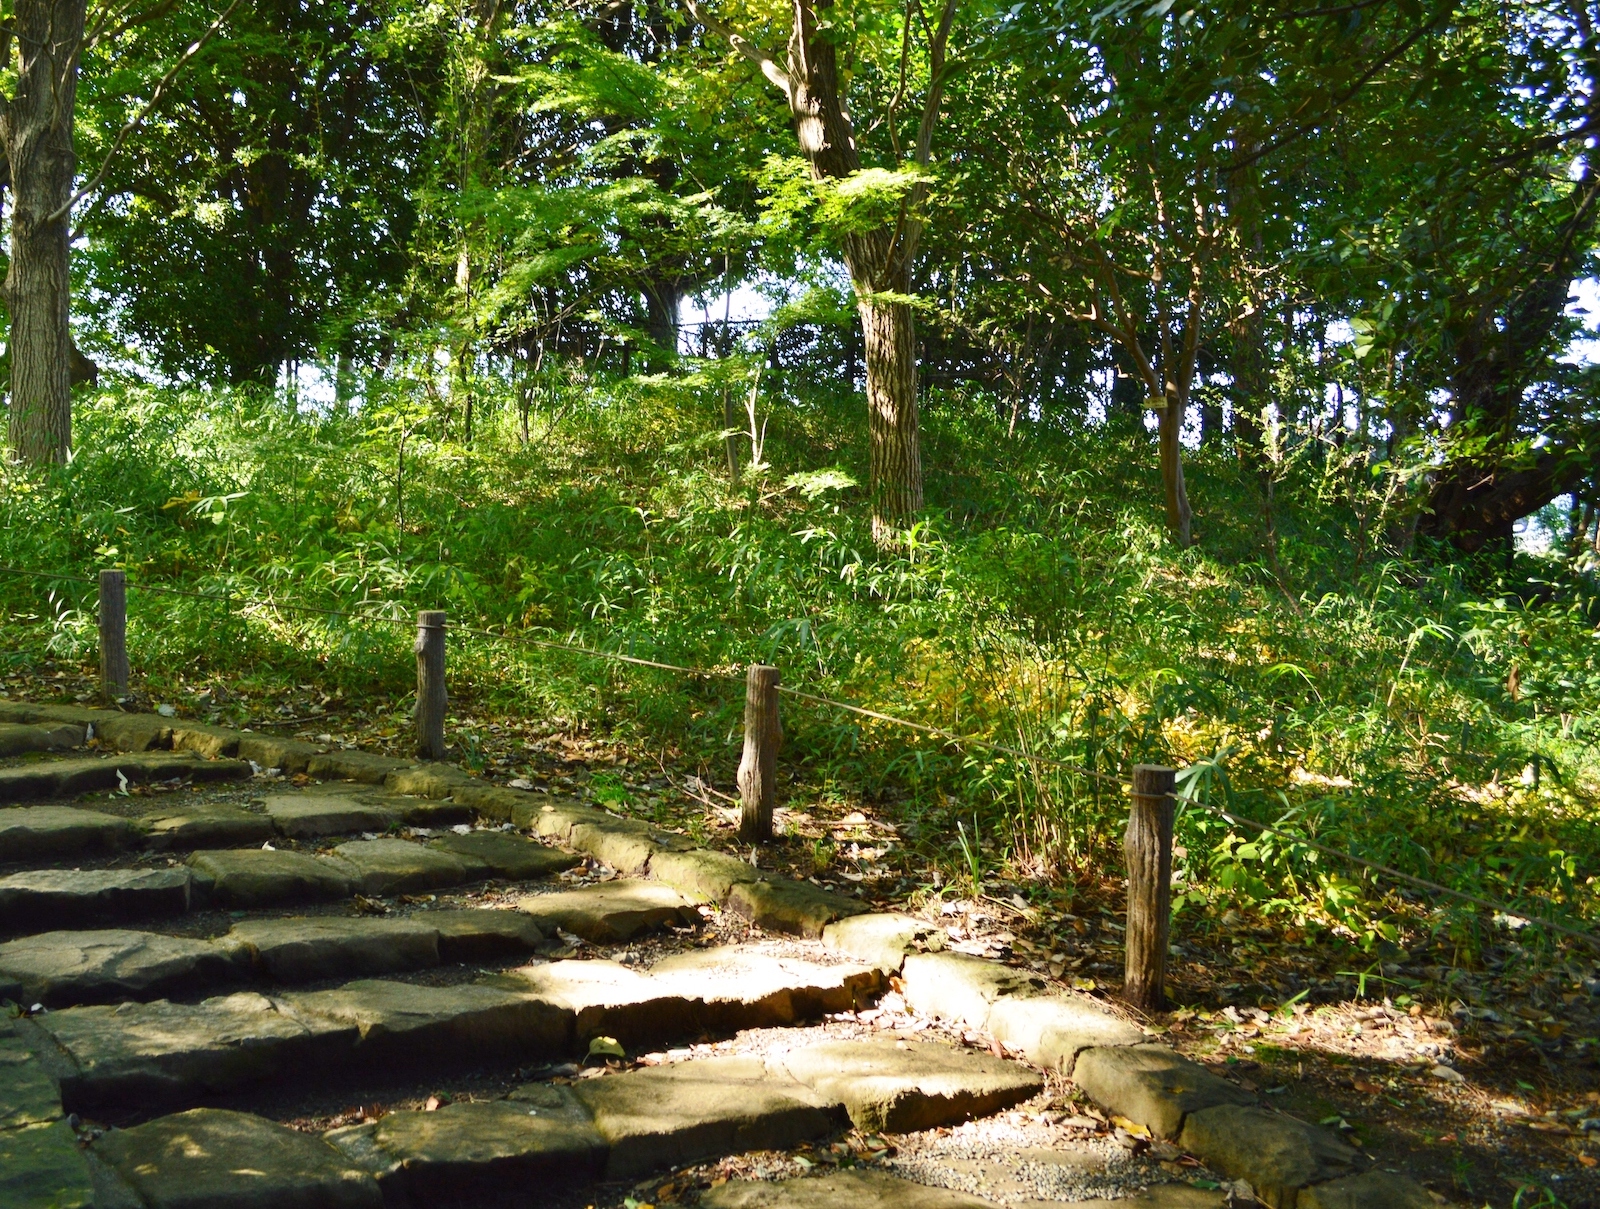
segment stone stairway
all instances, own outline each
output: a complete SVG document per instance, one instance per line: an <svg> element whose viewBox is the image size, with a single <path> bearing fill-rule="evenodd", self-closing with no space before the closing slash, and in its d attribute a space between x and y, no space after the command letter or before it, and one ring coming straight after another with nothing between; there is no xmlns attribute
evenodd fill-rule
<svg viewBox="0 0 1600 1209"><path fill-rule="evenodd" d="M1368 1166L1334 1137L1265 1109L1239 1087L1177 1057L1095 1002L989 961L941 951L942 932L910 916L870 913L860 901L761 872L744 862L570 799L494 787L457 770L132 714L0 702L0 999L15 1005L0 1021L0 1205L170 1209L193 1206L616 1206L638 1179L760 1151L839 1151L841 1136L919 1136L1049 1098L1069 1076L1146 1143L1179 1144L1278 1207L1431 1206L1420 1187ZM877 1171L838 1171L816 1179L704 1181L706 1206L977 1206L997 1203ZM1222 1193L1194 1189L1151 1162L1138 1167L1141 1204L1179 1209L1222 1206ZM873 1033L886 1008L904 1027Z"/></svg>

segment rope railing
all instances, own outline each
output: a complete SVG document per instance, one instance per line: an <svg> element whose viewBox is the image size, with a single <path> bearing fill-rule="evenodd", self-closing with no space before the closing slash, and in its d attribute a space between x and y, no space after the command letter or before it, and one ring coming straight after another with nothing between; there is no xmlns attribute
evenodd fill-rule
<svg viewBox="0 0 1600 1209"><path fill-rule="evenodd" d="M429 621L421 629L442 634L445 629L476 637L713 681L746 682L746 745L738 777L742 805L741 840L770 840L772 778L762 773L774 763L778 739L776 701L778 694L937 738L948 745L991 752L1132 789L1136 822L1142 803L1156 811L1149 822L1158 844L1165 843L1164 868L1170 870L1173 816L1176 803L1205 812L1230 824L1307 848L1385 878L1518 919L1600 949L1600 937L1505 902L1461 890L1257 820L1175 788L1170 768L1153 770L1168 776L1152 790L1139 784L1141 765L1131 779L1085 767L1070 761L900 716L779 683L775 668L753 664L747 675L644 658L573 642L541 639L529 634ZM308 616L409 627L419 622L392 612L338 610L228 594L205 593L158 584L125 583L127 588L147 593L211 601L231 609L257 607ZM51 582L68 582L103 588L102 580L0 566L0 574ZM443 724L444 696L433 692L435 717L426 717L419 692L418 728L436 732ZM1155 996L1145 996L1146 1003L1159 1003L1162 974L1154 974ZM423 632L418 631L419 689L422 684ZM1166 895L1167 885L1152 887L1146 896ZM1540 897L1539 904L1553 909L1556 904ZM747 827L752 818L766 826ZM1159 949L1164 967L1164 937ZM1130 844L1137 828L1130 824ZM1129 942L1130 968L1134 944Z"/></svg>

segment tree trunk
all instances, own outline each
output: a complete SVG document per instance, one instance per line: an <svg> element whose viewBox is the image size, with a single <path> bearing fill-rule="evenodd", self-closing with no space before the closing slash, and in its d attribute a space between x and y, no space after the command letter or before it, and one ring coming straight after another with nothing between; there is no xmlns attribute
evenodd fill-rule
<svg viewBox="0 0 1600 1209"><path fill-rule="evenodd" d="M1180 401L1175 391L1168 391L1165 408L1160 411L1158 427L1160 464L1167 526L1180 548L1187 548L1192 542L1192 515L1186 489L1182 463L1180 436L1187 408L1186 400Z"/></svg>
<svg viewBox="0 0 1600 1209"><path fill-rule="evenodd" d="M71 443L71 389L74 348L70 331L69 222L76 159L72 139L79 52L85 20L85 0L20 0L15 11L20 70L14 96L0 110L0 135L10 166L14 199L9 270L2 290L10 313L11 400L8 439L14 457L36 464L67 461Z"/></svg>
<svg viewBox="0 0 1600 1209"><path fill-rule="evenodd" d="M873 536L881 544L893 542L897 533L907 528L923 504L917 393L914 320L910 306L903 302L880 302L868 296L858 302L864 337L869 425Z"/></svg>
<svg viewBox="0 0 1600 1209"><path fill-rule="evenodd" d="M664 358L667 365L676 357L678 350L681 292L676 282L665 278L659 278L648 282L644 291L646 306L646 327L648 338L661 351L646 358L653 368L661 367Z"/></svg>

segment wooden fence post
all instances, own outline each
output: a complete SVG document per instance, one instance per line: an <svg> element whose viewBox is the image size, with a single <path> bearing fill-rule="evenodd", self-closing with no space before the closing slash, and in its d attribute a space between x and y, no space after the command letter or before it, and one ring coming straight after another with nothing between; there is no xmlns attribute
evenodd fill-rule
<svg viewBox="0 0 1600 1209"><path fill-rule="evenodd" d="M1128 876L1124 997L1133 1005L1145 1011L1159 1011L1165 1004L1164 987L1170 922L1175 770L1164 766L1136 765L1132 775L1132 805L1124 844Z"/></svg>
<svg viewBox="0 0 1600 1209"><path fill-rule="evenodd" d="M415 647L417 662L417 689L416 712L417 753L422 759L441 760L445 757L444 723L448 698L445 677L446 612L429 610L418 612L418 629Z"/></svg>
<svg viewBox="0 0 1600 1209"><path fill-rule="evenodd" d="M783 739L778 709L779 670L773 666L754 664L748 668L745 710L745 730L743 754L737 775L742 807L739 834L742 842L763 843L771 840L776 774L776 758Z"/></svg>
<svg viewBox="0 0 1600 1209"><path fill-rule="evenodd" d="M109 704L128 696L130 672L126 644L126 584L124 571L107 569L98 572L98 613L100 660L103 696Z"/></svg>

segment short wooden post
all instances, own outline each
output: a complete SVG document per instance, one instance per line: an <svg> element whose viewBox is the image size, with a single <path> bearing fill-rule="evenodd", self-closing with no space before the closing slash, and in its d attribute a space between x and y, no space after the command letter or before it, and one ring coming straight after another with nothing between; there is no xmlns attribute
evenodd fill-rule
<svg viewBox="0 0 1600 1209"><path fill-rule="evenodd" d="M1148 1011L1160 1010L1165 1004L1164 988L1171 910L1171 874L1173 841L1175 770L1164 766L1137 765L1132 773L1132 805L1124 843L1128 876L1124 996L1133 1006Z"/></svg>
<svg viewBox="0 0 1600 1209"><path fill-rule="evenodd" d="M771 840L776 778L776 758L783 739L778 709L779 670L774 666L754 664L748 668L745 710L745 732L743 753L737 776L742 806L739 835L742 842L763 843Z"/></svg>
<svg viewBox="0 0 1600 1209"><path fill-rule="evenodd" d="M422 759L441 760L445 757L444 723L448 698L445 677L446 612L429 610L418 612L418 629L415 647L417 662L417 690L416 711L417 753Z"/></svg>
<svg viewBox="0 0 1600 1209"><path fill-rule="evenodd" d="M114 703L128 695L130 673L126 643L126 584L124 571L106 569L98 573L98 610L100 661L103 695L107 702Z"/></svg>

